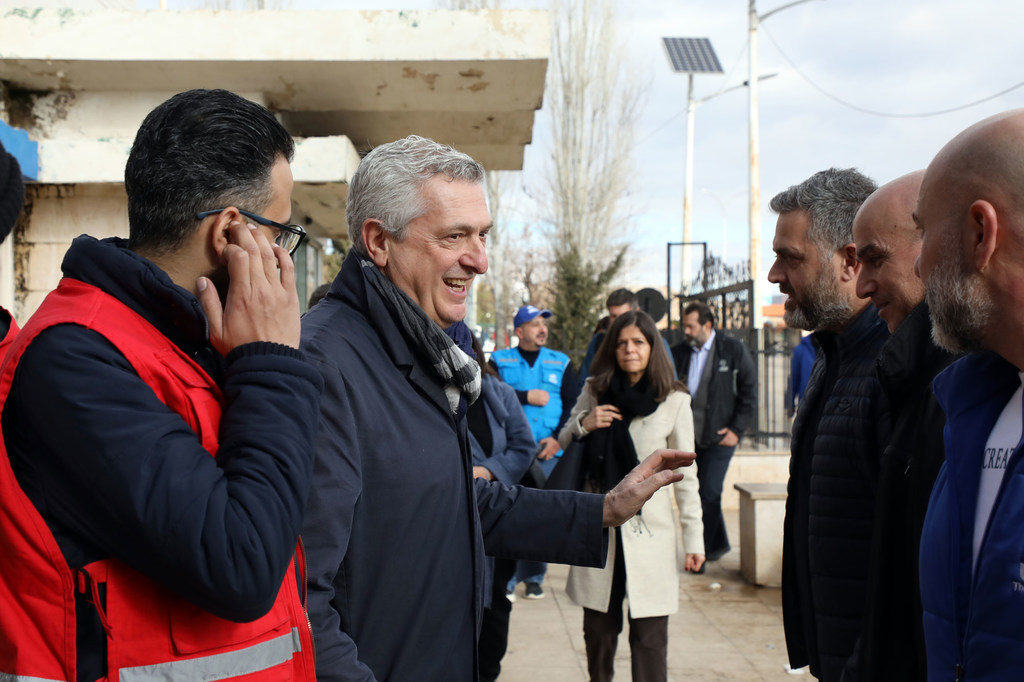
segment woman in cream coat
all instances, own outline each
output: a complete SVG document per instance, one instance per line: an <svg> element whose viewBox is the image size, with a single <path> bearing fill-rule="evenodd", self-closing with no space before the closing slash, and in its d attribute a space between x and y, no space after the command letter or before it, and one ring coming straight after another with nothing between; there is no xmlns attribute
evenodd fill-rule
<svg viewBox="0 0 1024 682"><path fill-rule="evenodd" d="M674 518L670 495L674 492L680 512L685 570L698 571L704 562L703 532L695 466L690 466L681 482L660 489L637 515L611 536L605 569L571 567L566 590L571 599L584 608L584 634L591 682L610 681L618 635L622 628L623 598L628 596L632 677L634 681L667 680L667 617L678 610L679 592L677 545ZM693 451L694 441L690 396L676 378L653 320L643 311L629 311L616 319L596 356L591 375L558 438L563 449L574 439L586 439L588 474L584 489L601 492L611 488L621 474L629 470L630 461L614 462L628 446L624 419L633 445L630 457L664 448Z"/></svg>

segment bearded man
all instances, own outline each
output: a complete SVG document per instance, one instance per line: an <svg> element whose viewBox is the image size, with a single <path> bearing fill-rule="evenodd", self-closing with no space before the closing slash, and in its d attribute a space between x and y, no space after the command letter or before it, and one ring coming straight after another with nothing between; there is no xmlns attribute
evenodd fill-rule
<svg viewBox="0 0 1024 682"><path fill-rule="evenodd" d="M869 560L868 585L864 624L858 649L857 666L862 682L926 682L926 661L918 576L919 543L930 493L944 458L943 433L946 419L931 389L935 376L957 357L934 344L924 285L915 272L915 263L921 251L922 237L912 218L924 172L918 171L903 176L879 188L859 209L853 227L861 269L857 284L857 295L870 301L888 325L891 335L879 355L876 372L890 409L890 438L883 447L876 496L872 550Z"/></svg>
<svg viewBox="0 0 1024 682"><path fill-rule="evenodd" d="M1024 670L1024 572L1021 515L1024 505L1024 478L1021 474L1022 423L1024 302L1024 194L1024 110L1014 110L987 119L963 131L941 150L927 169L918 196L914 219L923 236L917 270L925 284L935 342L953 352L970 353L937 376L933 384L936 398L946 414L945 445L946 459L931 494L921 539L920 576L928 679L1018 680Z"/></svg>
<svg viewBox="0 0 1024 682"><path fill-rule="evenodd" d="M787 294L784 319L789 326L812 331L818 355L794 424L783 548L783 616L791 667L810 666L811 673L825 682L838 682L845 673L852 680L854 648L860 635L867 578L867 557L871 547L874 492L882 446L887 439L886 412L874 365L879 352L889 335L886 325L868 301L857 298L856 287L860 269L851 227L859 207L876 188L872 181L854 169L828 169L776 195L769 206L779 215L773 245L776 258L767 278Z"/></svg>

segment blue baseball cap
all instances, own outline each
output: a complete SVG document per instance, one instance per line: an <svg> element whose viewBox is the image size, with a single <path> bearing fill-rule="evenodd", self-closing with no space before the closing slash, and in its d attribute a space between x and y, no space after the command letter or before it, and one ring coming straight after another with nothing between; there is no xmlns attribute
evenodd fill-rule
<svg viewBox="0 0 1024 682"><path fill-rule="evenodd" d="M527 305L520 308L517 312L514 318L514 327L517 328L535 319L538 315L544 318L551 318L552 312L546 309L539 309L532 305Z"/></svg>

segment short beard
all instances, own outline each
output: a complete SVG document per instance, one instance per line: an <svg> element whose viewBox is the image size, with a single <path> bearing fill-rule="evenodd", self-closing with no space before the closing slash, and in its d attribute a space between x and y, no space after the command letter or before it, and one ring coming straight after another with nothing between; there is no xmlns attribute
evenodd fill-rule
<svg viewBox="0 0 1024 682"><path fill-rule="evenodd" d="M994 304L984 290L978 273L968 274L962 253L958 244L950 244L944 251L952 256L939 261L935 266L926 286L926 297L932 321L932 339L936 345L952 353L970 353L985 349L982 337L984 331L991 323L994 313Z"/></svg>
<svg viewBox="0 0 1024 682"><path fill-rule="evenodd" d="M784 320L787 326L810 331L828 330L841 328L848 322L853 313L853 306L840 290L837 276L830 262L826 262L818 277L803 294L803 302L797 304L795 308L784 312Z"/></svg>

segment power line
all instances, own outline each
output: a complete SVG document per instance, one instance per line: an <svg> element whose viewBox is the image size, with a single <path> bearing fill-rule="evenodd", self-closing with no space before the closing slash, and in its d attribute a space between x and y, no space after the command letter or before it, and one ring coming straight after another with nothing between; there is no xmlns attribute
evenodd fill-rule
<svg viewBox="0 0 1024 682"><path fill-rule="evenodd" d="M793 70L813 88L823 95L841 105L864 114L889 118L926 118L955 112L970 108L997 98L1024 86L1024 81L1018 83L997 93L969 103L941 110L919 113L898 113L884 112L865 108L842 99L825 90L806 75L790 58L766 28L762 26L761 30L766 34L780 54Z"/></svg>

